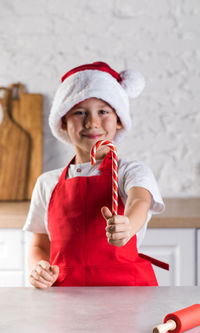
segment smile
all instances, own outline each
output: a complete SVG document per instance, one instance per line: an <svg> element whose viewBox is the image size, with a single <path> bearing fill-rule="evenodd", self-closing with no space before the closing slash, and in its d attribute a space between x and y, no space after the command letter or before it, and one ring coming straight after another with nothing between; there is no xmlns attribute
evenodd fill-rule
<svg viewBox="0 0 200 333"><path fill-rule="evenodd" d="M103 134L85 134L81 135L89 139L96 139L100 138Z"/></svg>

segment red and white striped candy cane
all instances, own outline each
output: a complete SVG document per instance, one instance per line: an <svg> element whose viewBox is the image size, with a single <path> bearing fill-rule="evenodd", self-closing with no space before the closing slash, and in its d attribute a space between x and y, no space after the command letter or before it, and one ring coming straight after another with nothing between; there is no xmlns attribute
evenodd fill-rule
<svg viewBox="0 0 200 333"><path fill-rule="evenodd" d="M113 215L117 215L118 213L118 164L117 151L114 145L113 145L111 141L105 140L100 140L96 142L96 144L92 147L91 154L91 163L93 166L96 162L96 152L99 146L105 145L109 147L111 151L112 155L112 213Z"/></svg>

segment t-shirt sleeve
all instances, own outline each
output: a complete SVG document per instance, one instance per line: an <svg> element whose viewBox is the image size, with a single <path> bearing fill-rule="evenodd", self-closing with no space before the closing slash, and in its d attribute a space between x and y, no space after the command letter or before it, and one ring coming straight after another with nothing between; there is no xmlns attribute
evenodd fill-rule
<svg viewBox="0 0 200 333"><path fill-rule="evenodd" d="M134 161L130 162L124 163L123 168L122 167L124 174L123 180L124 184L123 185L126 195L128 195L128 191L129 191L131 187L142 187L146 189L151 193L151 198L152 196L150 211L149 213L153 214L157 214L161 213L165 210L165 206L160 193L157 182L150 167L145 164L144 162L137 161L135 162Z"/></svg>
<svg viewBox="0 0 200 333"><path fill-rule="evenodd" d="M33 190L30 206L29 210L25 224L23 228L24 231L30 231L36 233L48 233L46 229L44 221L45 221L46 207L45 197L44 192L42 179L41 175L37 180L35 186Z"/></svg>

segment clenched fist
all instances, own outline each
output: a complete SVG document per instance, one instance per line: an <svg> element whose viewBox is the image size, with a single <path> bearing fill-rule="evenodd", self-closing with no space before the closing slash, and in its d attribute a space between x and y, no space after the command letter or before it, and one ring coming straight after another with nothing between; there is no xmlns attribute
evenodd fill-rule
<svg viewBox="0 0 200 333"><path fill-rule="evenodd" d="M107 223L106 230L106 234L109 244L114 245L120 247L126 244L130 239L133 235L133 234L130 222L128 217L123 215L112 215L111 211L106 207L102 207L101 212Z"/></svg>
<svg viewBox="0 0 200 333"><path fill-rule="evenodd" d="M55 265L56 266L51 266L48 261L42 260L34 266L30 274L29 279L30 282L34 287L39 288L47 288L52 286L57 279L58 277L59 271L59 267Z"/></svg>

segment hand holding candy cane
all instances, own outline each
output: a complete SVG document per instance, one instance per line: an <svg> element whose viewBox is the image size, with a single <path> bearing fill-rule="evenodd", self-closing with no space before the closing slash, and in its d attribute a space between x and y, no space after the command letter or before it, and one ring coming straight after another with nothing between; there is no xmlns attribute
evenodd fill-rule
<svg viewBox="0 0 200 333"><path fill-rule="evenodd" d="M106 230L106 234L108 241L111 245L120 246L118 247L125 245L132 236L131 231L131 227L130 222L128 217L123 215L118 215L118 165L117 152L115 146L110 141L106 140L100 140L94 145L91 151L91 163L93 166L96 162L96 152L99 147L103 145L107 146L111 149L112 155L112 213L108 207L102 207L101 212L107 223Z"/></svg>

